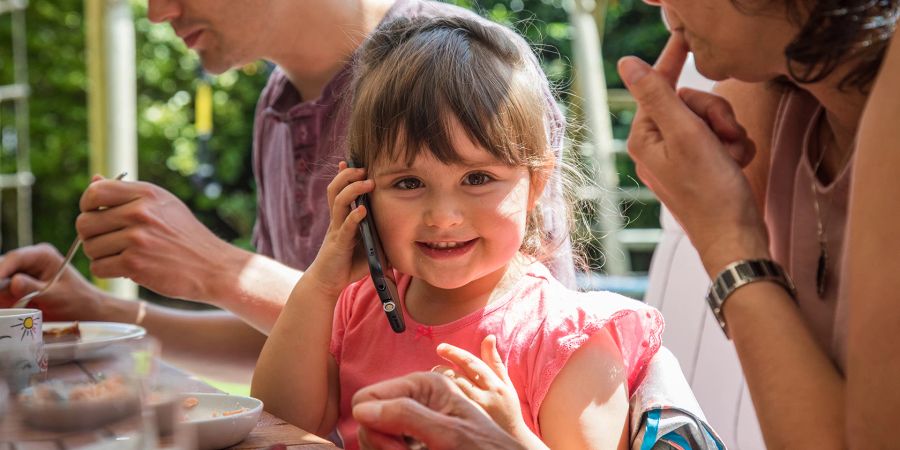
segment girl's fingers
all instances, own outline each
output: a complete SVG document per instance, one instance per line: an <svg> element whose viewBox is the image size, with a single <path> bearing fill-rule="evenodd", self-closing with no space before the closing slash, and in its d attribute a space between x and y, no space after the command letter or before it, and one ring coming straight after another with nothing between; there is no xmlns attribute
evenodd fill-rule
<svg viewBox="0 0 900 450"><path fill-rule="evenodd" d="M374 187L374 181L366 179L365 180L355 181L348 184L337 194L333 201L331 209L332 219L332 225L336 227L345 222L348 215L353 210L352 205L353 201L361 195L372 191Z"/></svg>
<svg viewBox="0 0 900 450"><path fill-rule="evenodd" d="M493 335L488 335L482 342L481 349L482 359L499 378L506 384L511 384L506 366L505 366L497 349L496 342L496 337Z"/></svg>
<svg viewBox="0 0 900 450"><path fill-rule="evenodd" d="M362 168L347 168L346 163L342 161L339 165L339 170L336 176L329 184L327 188L327 195L329 210L333 209L337 197L341 191L353 182L364 180L366 176L366 171Z"/></svg>
<svg viewBox="0 0 900 450"><path fill-rule="evenodd" d="M459 348L449 344L443 343L437 347L437 351L440 356L457 366L465 377L469 379L475 385L482 389L486 389L490 386L501 382L498 377L486 363L465 350Z"/></svg>
<svg viewBox="0 0 900 450"><path fill-rule="evenodd" d="M359 207L351 211L346 217L339 230L338 235L339 242L347 248L352 250L356 245L356 236L359 224L364 218L367 212L365 206L361 205Z"/></svg>

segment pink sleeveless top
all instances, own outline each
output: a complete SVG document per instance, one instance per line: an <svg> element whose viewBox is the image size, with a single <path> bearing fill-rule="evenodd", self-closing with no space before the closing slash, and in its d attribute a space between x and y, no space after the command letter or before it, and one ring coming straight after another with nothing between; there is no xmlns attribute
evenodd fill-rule
<svg viewBox="0 0 900 450"><path fill-rule="evenodd" d="M772 145L772 157L766 196L765 220L767 224L774 259L783 265L796 285L798 306L818 342L842 372L844 367L848 304L846 297L839 294L841 286L840 273L843 261L852 165L855 157L851 156L848 162L828 185L823 185L815 176L809 156L811 137L824 110L814 97L801 90L791 90L783 95L777 113ZM825 225L828 256L827 279L824 295L820 297L817 292L817 272L820 249L817 231L817 221L813 195L818 195L821 219ZM814 182L817 186L815 194L812 187Z"/></svg>
<svg viewBox="0 0 900 450"><path fill-rule="evenodd" d="M449 364L436 354L436 346L444 341L480 357L480 343L489 333L496 336L498 349L518 394L524 419L531 430L541 437L538 419L539 410L552 383L571 355L593 335L605 329L609 330L621 350L630 395L643 376L645 367L660 345L663 322L660 312L643 303L608 292L581 293L567 289L540 263L534 263L507 293L483 308L450 323L431 326L420 324L406 312L404 296L412 278L405 275L398 276L398 291L407 329L403 334L396 334L389 327L371 280L367 277L345 288L336 306L330 351L339 366L340 398L338 429L346 449L358 449L357 425L351 414L351 398L361 387L416 371L427 371L436 365Z"/></svg>

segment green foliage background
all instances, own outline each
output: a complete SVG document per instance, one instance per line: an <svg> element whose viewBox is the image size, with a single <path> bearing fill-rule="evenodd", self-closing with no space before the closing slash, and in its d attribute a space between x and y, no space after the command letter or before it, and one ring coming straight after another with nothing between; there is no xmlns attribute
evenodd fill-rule
<svg viewBox="0 0 900 450"><path fill-rule="evenodd" d="M270 69L262 61L211 79L214 90L214 133L210 143L216 180L222 187L221 196L208 196L190 180L198 168L196 132L193 127L193 95L200 71L197 57L186 49L168 26L151 24L146 18L146 1L133 2L137 37L139 179L161 185L181 197L203 222L223 238L249 249L249 238L255 218L255 195L250 161L252 121L256 100ZM31 166L37 180L33 200L35 242L47 241L64 250L75 235L74 226L80 194L90 179L88 159L87 110L83 0L32 1L27 11L29 80L32 91L30 114ZM514 26L535 45L551 80L559 89L563 102L575 104L571 69L572 39L565 0L449 0L461 6L472 8L499 22ZM664 42L666 34L657 10L638 0L614 0L607 7L603 50L605 75L610 87L622 87L614 68L617 58L631 53L652 61ZM10 15L0 16L0 85L12 82ZM2 196L2 251L16 246L14 195L7 189ZM13 126L11 103L0 106L0 132L8 136ZM0 148L0 170L7 174L15 170L10 145ZM615 117L615 134L621 138L627 133L630 116ZM86 273L87 263L82 255L75 262ZM573 121L577 123L577 107L571 107Z"/></svg>

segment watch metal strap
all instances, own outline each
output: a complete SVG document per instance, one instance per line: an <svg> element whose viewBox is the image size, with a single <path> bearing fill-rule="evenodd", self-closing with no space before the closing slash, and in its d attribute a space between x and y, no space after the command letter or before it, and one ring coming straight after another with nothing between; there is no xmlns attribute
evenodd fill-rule
<svg viewBox="0 0 900 450"><path fill-rule="evenodd" d="M795 288L791 280L781 266L773 261L765 259L754 259L737 261L728 265L713 279L707 296L707 300L719 324L726 336L730 339L722 310L725 301L736 289L751 283L761 281L772 281L784 287L792 297L795 297Z"/></svg>

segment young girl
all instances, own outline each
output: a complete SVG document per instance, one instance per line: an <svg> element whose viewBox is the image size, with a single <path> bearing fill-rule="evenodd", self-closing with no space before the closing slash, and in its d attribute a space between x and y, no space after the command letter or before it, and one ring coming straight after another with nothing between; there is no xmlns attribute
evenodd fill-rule
<svg viewBox="0 0 900 450"><path fill-rule="evenodd" d="M356 391L375 382L449 363L456 383L497 422L528 448L628 448L628 397L660 343L662 320L658 311L614 294L570 292L554 279L539 261L554 249L539 220L540 197L557 160L548 142L542 77L526 45L508 29L465 18L399 20L382 26L362 48L357 67L349 135L350 158L366 169L350 168L342 162L328 192L332 223L318 257L297 284L260 357L253 381L253 394L264 401L268 410L305 429L325 436L337 427L347 449L359 448L349 402ZM407 332L396 335L389 326L362 256L356 255L358 223L371 213L396 277ZM370 194L372 211L350 205L357 195Z"/></svg>

